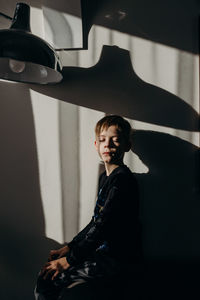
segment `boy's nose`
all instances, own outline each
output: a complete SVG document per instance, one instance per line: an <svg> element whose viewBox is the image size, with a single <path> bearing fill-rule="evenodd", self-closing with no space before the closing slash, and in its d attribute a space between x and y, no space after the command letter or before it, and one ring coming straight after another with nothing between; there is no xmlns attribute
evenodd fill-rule
<svg viewBox="0 0 200 300"><path fill-rule="evenodd" d="M105 143L104 147L107 148L105 147L110 147L112 144L112 140L109 139L105 141Z"/></svg>

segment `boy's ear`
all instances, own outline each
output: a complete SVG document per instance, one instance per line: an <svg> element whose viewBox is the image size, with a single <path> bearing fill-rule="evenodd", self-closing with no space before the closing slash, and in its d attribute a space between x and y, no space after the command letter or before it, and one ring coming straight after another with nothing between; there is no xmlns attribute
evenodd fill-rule
<svg viewBox="0 0 200 300"><path fill-rule="evenodd" d="M96 139L94 142L94 147L95 145L96 150L98 150L97 143Z"/></svg>

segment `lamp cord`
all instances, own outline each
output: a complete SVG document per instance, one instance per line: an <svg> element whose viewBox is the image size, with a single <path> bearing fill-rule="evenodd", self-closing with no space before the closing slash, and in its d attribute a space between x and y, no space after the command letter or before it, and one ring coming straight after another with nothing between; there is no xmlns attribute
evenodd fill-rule
<svg viewBox="0 0 200 300"><path fill-rule="evenodd" d="M13 18L5 14L0 12L0 16L2 16L10 20L13 20Z"/></svg>

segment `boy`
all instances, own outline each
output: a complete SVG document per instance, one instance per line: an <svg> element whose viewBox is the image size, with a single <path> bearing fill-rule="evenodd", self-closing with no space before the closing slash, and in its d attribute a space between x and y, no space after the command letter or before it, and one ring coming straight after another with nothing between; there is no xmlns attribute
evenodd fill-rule
<svg viewBox="0 0 200 300"><path fill-rule="evenodd" d="M131 147L130 137L131 131L131 127L129 123L120 116L112 115L108 115L103 118L96 124L95 133L95 147L105 166L105 172L99 177L99 186L96 204L93 217L89 224L69 243L61 249L50 251L49 263L46 263L40 273L37 284L36 291L36 299L46 299L50 300L61 299L64 288L69 288L80 283L96 282L98 287L98 282L122 282L123 278L127 279L135 272L140 254L138 218L138 194L137 185L134 177L130 170L123 162L125 152L129 151Z"/></svg>

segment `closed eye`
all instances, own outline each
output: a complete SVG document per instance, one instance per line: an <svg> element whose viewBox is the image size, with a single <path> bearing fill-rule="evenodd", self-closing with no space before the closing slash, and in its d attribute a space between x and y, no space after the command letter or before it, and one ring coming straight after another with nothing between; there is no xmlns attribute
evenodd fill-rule
<svg viewBox="0 0 200 300"><path fill-rule="evenodd" d="M105 141L105 139L99 138L98 141L101 142Z"/></svg>
<svg viewBox="0 0 200 300"><path fill-rule="evenodd" d="M115 138L114 137L113 142L120 142L120 139L119 138Z"/></svg>

